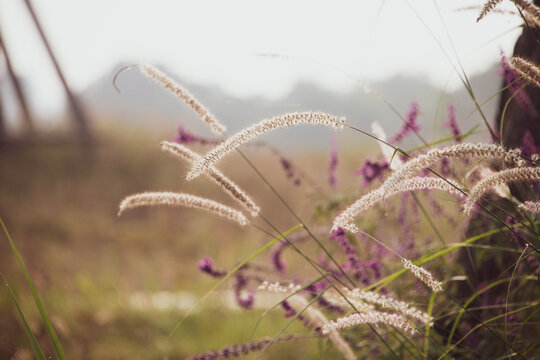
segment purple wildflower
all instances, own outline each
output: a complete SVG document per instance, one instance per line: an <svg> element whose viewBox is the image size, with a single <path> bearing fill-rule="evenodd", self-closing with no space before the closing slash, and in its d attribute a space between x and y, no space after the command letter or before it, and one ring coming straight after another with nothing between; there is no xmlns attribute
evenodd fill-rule
<svg viewBox="0 0 540 360"><path fill-rule="evenodd" d="M441 174L446 177L450 174L450 163L449 159L445 157L441 161Z"/></svg>
<svg viewBox="0 0 540 360"><path fill-rule="evenodd" d="M335 189L337 184L336 170L338 163L338 152L335 138L334 137L331 141L331 151L330 155L329 174L329 184L332 189Z"/></svg>
<svg viewBox="0 0 540 360"><path fill-rule="evenodd" d="M313 330L318 333L320 332L321 328L320 326L312 322L312 321L301 314L297 316L298 320L302 321L304 326L309 329ZM288 301L285 300L280 303L282 307L285 311L285 317L288 317L287 318L296 316L297 312L290 304Z"/></svg>
<svg viewBox="0 0 540 360"><path fill-rule="evenodd" d="M209 257L204 257L199 263L199 270L213 277L220 278L218 277L222 277L227 273L223 270L219 271L214 268L213 260Z"/></svg>
<svg viewBox="0 0 540 360"><path fill-rule="evenodd" d="M286 266L285 262L282 260L281 256L282 252L286 245L286 243L282 242L280 242L276 247L276 248L271 254L270 258L271 260L274 265L274 267L278 272L283 273L285 272Z"/></svg>
<svg viewBox="0 0 540 360"><path fill-rule="evenodd" d="M338 229L333 230L330 236L330 240L336 241L339 245L344 251L347 257L348 261L348 267L355 270L360 268L360 262L356 254L356 250L352 244L348 240L345 230L341 228L336 228Z"/></svg>
<svg viewBox="0 0 540 360"><path fill-rule="evenodd" d="M533 117L537 117L537 113L535 107L533 106L529 97L523 88L523 82L519 80L520 76L509 66L509 63L503 51L501 49L501 68L499 74L504 77L506 85L509 85L509 89L511 93L514 97L519 105L525 110L529 112Z"/></svg>
<svg viewBox="0 0 540 360"><path fill-rule="evenodd" d="M455 107L451 104L449 104L447 108L448 118L448 122L445 122L441 125L451 131L452 135L456 137L455 140L458 143L462 141L461 131L457 122L456 117Z"/></svg>
<svg viewBox="0 0 540 360"><path fill-rule="evenodd" d="M529 157L534 154L536 154L540 153L540 146L537 146L533 137L530 131L526 130L524 134L522 139L522 143L520 149L524 156Z"/></svg>
<svg viewBox="0 0 540 360"><path fill-rule="evenodd" d="M368 159L364 163L355 173L355 174L364 178L364 182L362 186L366 187L370 185L375 179L382 178L385 170L389 168L389 164L385 161L377 162L373 162Z"/></svg>
<svg viewBox="0 0 540 360"><path fill-rule="evenodd" d="M196 136L190 133L185 130L183 125L181 123L178 127L178 131L177 135L174 140L175 142L180 143L190 143L202 141L204 144L206 141L202 139L200 139Z"/></svg>
<svg viewBox="0 0 540 360"><path fill-rule="evenodd" d="M324 254L320 254L317 262L319 266L327 271L337 277L342 277L342 274L340 270L336 267L329 263L327 256ZM345 265L344 268L347 268L347 265Z"/></svg>
<svg viewBox="0 0 540 360"><path fill-rule="evenodd" d="M397 134L389 140L389 143L398 143L402 141L404 137L408 135L412 132L416 132L420 130L420 126L416 121L419 114L419 104L414 101L410 105L410 107L406 115L406 121L405 123Z"/></svg>
<svg viewBox="0 0 540 360"><path fill-rule="evenodd" d="M295 186L299 186L301 183L300 179L295 173L292 166L291 162L287 159L283 157L280 157L280 162L282 166L282 167L285 171L287 176L287 178L292 179Z"/></svg>
<svg viewBox="0 0 540 360"><path fill-rule="evenodd" d="M373 273L375 278L378 279L382 276L381 275L382 266L379 260L375 257L361 265L365 268L370 269Z"/></svg>
<svg viewBox="0 0 540 360"><path fill-rule="evenodd" d="M322 280L318 282L310 285L304 289L309 292L312 297L314 298L318 296L322 290L328 286L328 281ZM318 304L327 309L331 311L336 312L340 314L344 314L345 312L341 307L336 305L332 304L322 296L319 296L317 300Z"/></svg>
<svg viewBox="0 0 540 360"><path fill-rule="evenodd" d="M236 300L239 306L245 309L251 309L253 305L254 301L254 291L250 289L246 297L242 297L242 290L246 287L248 282L246 278L243 274L240 273L235 276L235 285L234 287Z"/></svg>
<svg viewBox="0 0 540 360"><path fill-rule="evenodd" d="M237 344L223 347L220 351L213 350L197 355L190 356L187 360L212 360L224 358L237 357L248 355L248 352L256 352L260 351L271 342L276 343L293 340L297 338L297 335L293 334L290 334L281 336L274 339L270 338L264 338L239 345Z"/></svg>

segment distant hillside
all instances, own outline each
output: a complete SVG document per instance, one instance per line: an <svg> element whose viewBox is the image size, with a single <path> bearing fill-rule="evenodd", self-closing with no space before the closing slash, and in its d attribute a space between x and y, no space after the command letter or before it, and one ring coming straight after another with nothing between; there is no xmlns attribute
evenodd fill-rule
<svg viewBox="0 0 540 360"><path fill-rule="evenodd" d="M298 83L291 92L278 101L271 101L261 97L243 98L233 98L217 87L197 85L171 75L187 88L220 119L227 125L230 134L256 121L277 114L293 111L318 110L346 116L349 122L363 129L369 129L371 121L378 120L389 134L396 130L402 122L393 111L374 93L366 93L359 85L355 90L345 94L332 92L308 82ZM178 124L183 123L190 131L206 134L210 133L189 109L151 81L135 70L123 72L117 81L122 93L117 93L111 84L115 71L122 66L118 65L87 89L81 96L87 108L92 110L94 116L116 120L131 126L145 126L170 129L172 137ZM446 119L446 104L450 101L456 105L459 122L465 129L479 118L475 115L468 119L464 117L475 108L464 88L451 94L433 86L425 78L401 76L371 84L371 87L402 114L406 114L410 101L419 101L422 114L419 121L423 128L424 135L431 138L436 109L440 104L439 123ZM328 130L305 127L301 130L287 131L279 131L267 137L281 145L292 143L301 145L318 143L322 141L326 143L331 135ZM500 85L500 79L495 68L491 68L483 74L470 79L478 99L485 99L495 92ZM494 115L495 100L485 107L485 114L491 119ZM347 135L346 138L356 141L358 138Z"/></svg>

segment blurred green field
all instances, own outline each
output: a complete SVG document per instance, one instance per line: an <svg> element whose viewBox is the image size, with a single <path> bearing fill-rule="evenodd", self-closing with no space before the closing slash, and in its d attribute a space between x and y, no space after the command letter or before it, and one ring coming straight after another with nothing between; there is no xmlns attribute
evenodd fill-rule
<svg viewBox="0 0 540 360"><path fill-rule="evenodd" d="M59 144L15 146L0 149L0 213L27 265L51 317L67 356L74 359L180 358L231 344L249 341L257 319L263 310L240 311L220 305L221 294L233 285L226 283L199 310L188 317L170 339L169 333L185 314L185 309L134 308L131 300L134 293L146 293L186 291L199 298L217 281L200 273L196 266L203 256L211 256L219 267L232 266L272 239L251 228L243 229L234 224L208 215L181 209L141 209L127 213L121 219L116 216L118 203L126 195L145 190L167 190L188 192L232 203L214 184L204 180L189 185L182 179L187 167L158 151L160 136L143 133L122 134L111 132L103 136L98 144L91 150L74 145ZM54 356L52 346L6 238L2 234L0 244L0 270L14 290L46 355ZM283 231L296 224L284 211L271 193L241 159L234 157L223 165L227 173L257 199L265 214ZM14 305L5 287L0 293L0 358L31 359L33 355ZM263 150L247 152L294 207L309 219L318 200L310 192L294 186L285 176L278 160ZM324 340L305 339L272 347L263 358L297 358L301 356L333 358L324 349ZM287 321L278 308L263 320L254 338L274 335ZM309 157L312 163L302 162L303 166L327 167L327 153ZM286 332L306 332L300 325L295 325ZM259 260L266 261L269 254L263 254ZM323 185L327 178L319 178Z"/></svg>

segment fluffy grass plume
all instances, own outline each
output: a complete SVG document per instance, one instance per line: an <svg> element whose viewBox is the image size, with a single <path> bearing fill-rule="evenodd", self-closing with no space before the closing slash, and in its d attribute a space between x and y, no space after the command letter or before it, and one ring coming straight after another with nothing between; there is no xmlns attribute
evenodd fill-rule
<svg viewBox="0 0 540 360"><path fill-rule="evenodd" d="M502 0L488 0L484 5L481 12L478 17L476 21L478 22L479 21L486 15L496 7Z"/></svg>
<svg viewBox="0 0 540 360"><path fill-rule="evenodd" d="M207 170L221 159L242 145L249 142L257 137L275 129L293 126L301 124L307 124L328 126L337 128L341 128L344 123L344 118L339 119L331 114L320 112L305 112L299 113L295 112L276 116L269 119L266 119L248 127L225 140L205 155L201 161L196 162L187 175L187 180L191 180L197 177Z"/></svg>
<svg viewBox="0 0 540 360"><path fill-rule="evenodd" d="M414 326L411 325L408 320L401 315L396 313L389 313L377 311L373 311L366 313L354 313L348 316L340 318L334 321L330 321L323 326L322 331L323 334L330 334L335 331L340 330L347 329L360 324L368 324L377 325L381 323L385 324L409 333L414 334L415 330Z"/></svg>
<svg viewBox="0 0 540 360"><path fill-rule="evenodd" d="M540 167L524 167L522 168L513 168L497 172L479 181L471 190L464 206L464 211L466 215L470 215L475 203L486 193L499 184L506 184L514 182L524 182L540 180Z"/></svg>
<svg viewBox="0 0 540 360"><path fill-rule="evenodd" d="M219 135L223 134L226 129L210 111L205 107L187 90L161 71L150 65L145 64L138 66L139 70L144 74L169 91L188 106L207 124L208 124L213 132Z"/></svg>
<svg viewBox="0 0 540 360"><path fill-rule="evenodd" d="M537 65L525 59L520 57L514 56L510 61L509 66L522 76L527 80L533 83L540 88L540 70Z"/></svg>
<svg viewBox="0 0 540 360"><path fill-rule="evenodd" d="M224 175L214 167L210 167L208 171L205 174L215 182L228 194L234 199L236 200L254 217L258 216L260 209L248 195L235 183ZM202 157L185 146L181 144L169 142L161 142L161 150L177 158L180 158L193 163L202 159Z"/></svg>
<svg viewBox="0 0 540 360"><path fill-rule="evenodd" d="M519 149L507 150L498 145L483 143L465 143L463 144L457 144L441 149L433 149L424 154L418 156L410 160L397 170L387 179L383 185L384 190L387 194L402 181L412 176L416 173L428 167L437 161L445 157L452 158L477 159L486 157L503 160L520 166L524 164L524 160L520 157L521 153Z"/></svg>
<svg viewBox="0 0 540 360"><path fill-rule="evenodd" d="M540 214L540 201L535 201L537 202L531 201L527 201L519 205L519 209L520 207L521 209L529 212L535 214Z"/></svg>
<svg viewBox="0 0 540 360"><path fill-rule="evenodd" d="M119 208L118 216L122 215L127 210L148 206L158 206L162 205L176 207L185 207L199 209L221 216L244 226L250 223L247 218L240 212L225 205L209 199L203 198L188 194L168 192L146 192L129 196L121 201Z"/></svg>
<svg viewBox="0 0 540 360"><path fill-rule="evenodd" d="M524 14L525 19L532 25L538 27L540 26L540 8L532 3L531 1L527 0L511 0Z"/></svg>
<svg viewBox="0 0 540 360"><path fill-rule="evenodd" d="M370 192L361 197L337 216L334 220L332 230L342 228L350 232L355 233L360 230L352 223L358 215L386 199L388 197L399 193L418 190L438 190L445 191L457 196L462 196L461 192L457 189L457 185L452 185L451 181L439 178L430 178L417 177L404 180L387 192L381 187Z"/></svg>
<svg viewBox="0 0 540 360"><path fill-rule="evenodd" d="M358 288L351 289L343 288L342 291L349 300L359 300L378 305L384 308L394 309L402 315L415 318L425 324L430 323L431 319L429 315L410 304L379 293L378 292L368 291ZM345 303L347 302L340 296L340 299Z"/></svg>
<svg viewBox="0 0 540 360"><path fill-rule="evenodd" d="M403 266L411 271L412 274L421 281L434 291L438 292L442 291L442 283L434 278L433 275L423 268L415 265L409 260L403 258L402 261Z"/></svg>

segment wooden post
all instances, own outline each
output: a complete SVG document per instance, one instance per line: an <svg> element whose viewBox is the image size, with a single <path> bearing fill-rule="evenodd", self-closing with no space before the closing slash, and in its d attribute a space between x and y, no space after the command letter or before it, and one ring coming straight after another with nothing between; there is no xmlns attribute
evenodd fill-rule
<svg viewBox="0 0 540 360"><path fill-rule="evenodd" d="M34 23L45 46L49 56L56 70L58 76L63 86L74 116L74 120L81 138L84 142L92 142L92 135L88 123L88 119L79 102L75 95L73 94L68 85L61 69L56 59L48 41L29 0L24 0L30 14ZM67 28L66 31L70 31Z"/></svg>
<svg viewBox="0 0 540 360"><path fill-rule="evenodd" d="M9 76L13 85L14 90L19 102L23 117L24 123L24 130L28 133L33 133L34 130L32 118L29 109L28 105L18 78L12 66L9 54L4 41L0 30L0 52L3 52Z"/></svg>

